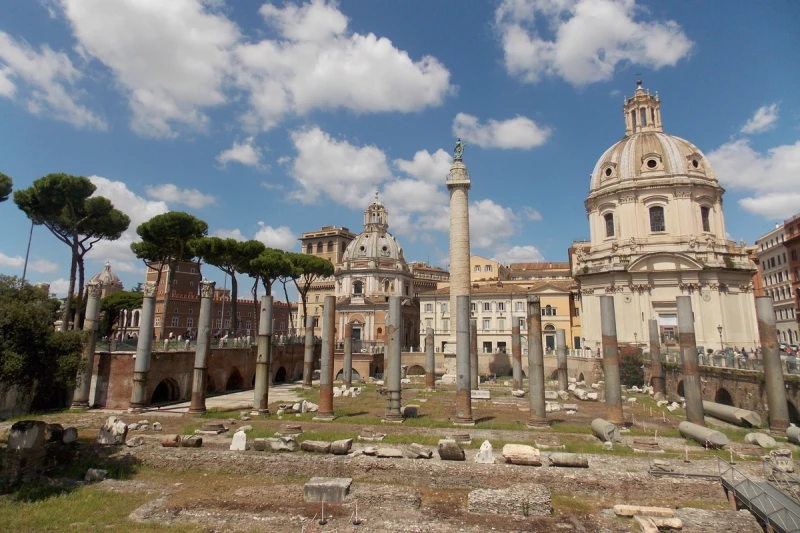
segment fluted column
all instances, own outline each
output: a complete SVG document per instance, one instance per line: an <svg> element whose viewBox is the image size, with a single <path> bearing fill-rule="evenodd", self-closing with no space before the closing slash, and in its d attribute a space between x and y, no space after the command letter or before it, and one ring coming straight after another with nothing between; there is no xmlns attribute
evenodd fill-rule
<svg viewBox="0 0 800 533"><path fill-rule="evenodd" d="M261 299L257 348L256 371L254 393L254 403L253 414L264 416L269 416L269 398L270 366L272 343L273 313L273 296L264 294Z"/></svg>
<svg viewBox="0 0 800 533"><path fill-rule="evenodd" d="M336 300L335 296L330 295L324 297L324 303L322 321L322 335L320 381L319 408L315 419L320 420L330 420L334 419L333 398L334 363L335 325L335 306Z"/></svg>
<svg viewBox="0 0 800 533"><path fill-rule="evenodd" d="M98 326L97 320L100 308L101 284L97 282L88 282L87 287L87 302L83 329L86 334L86 344L83 351L82 369L78 371L75 391L73 397L72 408L85 409L89 408L89 397L96 345L96 333Z"/></svg>
<svg viewBox="0 0 800 533"><path fill-rule="evenodd" d="M343 365L343 377L344 385L347 389L352 387L352 324L344 324L344 343L343 350L344 348Z"/></svg>
<svg viewBox="0 0 800 533"><path fill-rule="evenodd" d="M606 396L605 400L606 406L606 420L614 424L621 424L625 422L621 397L621 385L619 369L619 355L614 300L614 296L600 296L601 323L604 375Z"/></svg>
<svg viewBox="0 0 800 533"><path fill-rule="evenodd" d="M313 316L306 316L305 319L306 324L305 331L305 344L303 370L303 387L311 387L312 383L314 358L314 335Z"/></svg>
<svg viewBox="0 0 800 533"><path fill-rule="evenodd" d="M154 281L146 281L143 286L143 299L139 333L134 371L132 397L129 411L134 412L145 409L148 402L146 395L147 389L147 381L150 365L150 361L152 350L152 343L154 332L154 320L155 300L157 287Z"/></svg>
<svg viewBox="0 0 800 533"><path fill-rule="evenodd" d="M200 283L201 304L200 306L196 348L191 400L189 413L201 413L206 411L207 361L211 337L213 296L216 282L203 279Z"/></svg>

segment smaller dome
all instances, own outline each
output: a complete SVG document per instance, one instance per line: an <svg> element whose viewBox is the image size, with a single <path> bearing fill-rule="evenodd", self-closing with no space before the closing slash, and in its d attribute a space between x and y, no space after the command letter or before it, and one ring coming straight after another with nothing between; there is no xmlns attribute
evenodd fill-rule
<svg viewBox="0 0 800 533"><path fill-rule="evenodd" d="M343 257L345 261L349 260L370 259L404 261L404 255L402 247L390 233L370 232L364 232L358 236L348 245Z"/></svg>
<svg viewBox="0 0 800 533"><path fill-rule="evenodd" d="M117 286L122 287L122 282L119 277L114 274L111 270L111 266L109 262L106 262L103 271L90 278L89 283L94 282L100 283L102 287L103 286Z"/></svg>

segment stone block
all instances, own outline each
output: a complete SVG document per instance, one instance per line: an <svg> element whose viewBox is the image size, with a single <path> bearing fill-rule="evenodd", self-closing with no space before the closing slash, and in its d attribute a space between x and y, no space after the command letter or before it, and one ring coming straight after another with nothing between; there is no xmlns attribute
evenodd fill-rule
<svg viewBox="0 0 800 533"><path fill-rule="evenodd" d="M89 482L96 482L103 481L108 475L108 471L101 469L90 468L85 475L84 481Z"/></svg>
<svg viewBox="0 0 800 533"><path fill-rule="evenodd" d="M616 516L631 517L637 515L641 515L655 517L664 517L669 518L674 517L674 510L669 508L661 507L653 507L632 505L618 504L613 507L613 510Z"/></svg>
<svg viewBox="0 0 800 533"><path fill-rule="evenodd" d="M402 380L401 378L401 384L410 384L412 383L411 379L407 378L403 378Z"/></svg>
<svg viewBox="0 0 800 533"><path fill-rule="evenodd" d="M489 390L472 390L471 393L471 398L474 399L479 399L488 400L491 398Z"/></svg>
<svg viewBox="0 0 800 533"><path fill-rule="evenodd" d="M457 441L452 439L441 439L438 443L438 453L441 460L456 461L466 461L465 453Z"/></svg>
<svg viewBox="0 0 800 533"><path fill-rule="evenodd" d="M419 406L415 405L407 405L400 408L401 415L405 418L418 418L418 412Z"/></svg>
<svg viewBox="0 0 800 533"><path fill-rule="evenodd" d="M541 466L541 455L539 450L529 445L511 444L507 444L503 447L502 454L506 461L516 465Z"/></svg>
<svg viewBox="0 0 800 533"><path fill-rule="evenodd" d="M538 516L550 516L552 512L552 505L550 492L546 486L538 484L521 484L502 489L473 489L468 496L468 511L472 513L485 514L508 515L521 517Z"/></svg>
<svg viewBox="0 0 800 533"><path fill-rule="evenodd" d="M549 455L550 466L559 467L588 468L588 458L579 454L569 453L553 453Z"/></svg>
<svg viewBox="0 0 800 533"><path fill-rule="evenodd" d="M307 502L323 502L335 504L339 504L344 503L352 482L352 478L313 477L304 486L304 500Z"/></svg>
<svg viewBox="0 0 800 533"><path fill-rule="evenodd" d="M337 455L346 455L350 450L352 446L353 439L345 439L332 442L330 448L330 453Z"/></svg>
<svg viewBox="0 0 800 533"><path fill-rule="evenodd" d="M433 455L433 450L429 447L414 443L407 448L405 452L405 456L412 459L431 459Z"/></svg>
<svg viewBox="0 0 800 533"><path fill-rule="evenodd" d="M62 442L63 438L64 430L63 425L55 423L47 424L45 431L45 442Z"/></svg>
<svg viewBox="0 0 800 533"><path fill-rule="evenodd" d="M512 396L513 396L517 398L521 398L525 397L526 392L523 390L514 390L511 392Z"/></svg>
<svg viewBox="0 0 800 533"><path fill-rule="evenodd" d="M181 436L181 447L201 447L204 440L200 437L192 435L193 436Z"/></svg>
<svg viewBox="0 0 800 533"><path fill-rule="evenodd" d="M64 431L62 438L62 442L65 444L71 444L76 442L78 437L78 433L76 427L67 427Z"/></svg>
<svg viewBox="0 0 800 533"><path fill-rule="evenodd" d="M557 403L553 402L546 402L546 412L549 413L561 411L562 409L561 405Z"/></svg>
<svg viewBox="0 0 800 533"><path fill-rule="evenodd" d="M374 456L377 454L378 448L374 446L368 446L364 448L363 447L362 453L365 455L370 456Z"/></svg>
<svg viewBox="0 0 800 533"><path fill-rule="evenodd" d="M303 433L303 431L300 425L289 424L285 424L280 428L279 432L276 432L276 436L295 436L299 435Z"/></svg>
<svg viewBox="0 0 800 533"><path fill-rule="evenodd" d="M578 410L578 405L576 404L566 404L566 403L562 405L562 406L565 411L573 411L577 412Z"/></svg>
<svg viewBox="0 0 800 533"><path fill-rule="evenodd" d="M588 392L584 389L580 388L576 388L573 392L574 396L578 399L582 401L586 401Z"/></svg>
<svg viewBox="0 0 800 533"><path fill-rule="evenodd" d="M557 394L559 398L563 401L565 401L569 399L569 395L568 392L564 391L558 391Z"/></svg>
<svg viewBox="0 0 800 533"><path fill-rule="evenodd" d="M479 450L474 459L476 463L481 464L495 464L495 459L493 453L493 449L490 441L486 440L482 444Z"/></svg>
<svg viewBox="0 0 800 533"><path fill-rule="evenodd" d="M370 429L365 428L361 432L358 437L359 440L370 442L377 442L381 441L385 438L386 434L376 432Z"/></svg>
<svg viewBox="0 0 800 533"><path fill-rule="evenodd" d="M559 397L557 391L552 391L548 390L546 391L545 392L545 400L558 400Z"/></svg>
<svg viewBox="0 0 800 533"><path fill-rule="evenodd" d="M283 436L281 437L276 437L264 439L266 442L266 450L274 452L296 452L301 448L293 436Z"/></svg>
<svg viewBox="0 0 800 533"><path fill-rule="evenodd" d="M321 441L312 441L308 440L310 441L305 441L300 444L300 449L304 451L310 452L321 453L330 453L331 446L331 442Z"/></svg>
<svg viewBox="0 0 800 533"><path fill-rule="evenodd" d="M141 436L136 436L126 440L125 445L128 447L136 447L140 446L144 444L144 438Z"/></svg>
<svg viewBox="0 0 800 533"><path fill-rule="evenodd" d="M8 448L13 450L32 449L40 448L44 445L46 436L46 423L41 421L29 420L15 422L10 428L8 442Z"/></svg>
<svg viewBox="0 0 800 533"><path fill-rule="evenodd" d="M120 419L115 416L110 416L98 432L97 442L102 445L107 445L122 444L125 442L128 430L127 425Z"/></svg>
<svg viewBox="0 0 800 533"><path fill-rule="evenodd" d="M247 447L247 440L246 433L241 431L237 431L233 436L232 441L230 446L230 450L235 451L246 451Z"/></svg>
<svg viewBox="0 0 800 533"><path fill-rule="evenodd" d="M176 434L166 434L161 439L161 443L162 447L180 447L181 441L181 436Z"/></svg>
<svg viewBox="0 0 800 533"><path fill-rule="evenodd" d="M402 451L398 449L382 447L383 448L377 448L375 455L379 458L401 458L404 456Z"/></svg>
<svg viewBox="0 0 800 533"><path fill-rule="evenodd" d="M774 438L766 434L762 433L748 433L745 437L745 443L750 444L755 444L763 448L773 448L777 447L777 443Z"/></svg>
<svg viewBox="0 0 800 533"><path fill-rule="evenodd" d="M201 426L201 429L196 431L196 433L200 434L217 435L228 431L228 428L221 423L206 423Z"/></svg>
<svg viewBox="0 0 800 533"><path fill-rule="evenodd" d="M595 391L591 391L593 392L587 392L586 395L586 400L591 401L597 401L599 398L599 393Z"/></svg>
<svg viewBox="0 0 800 533"><path fill-rule="evenodd" d="M154 432L158 432L162 431L162 424L159 422L154 422L152 426L152 428Z"/></svg>

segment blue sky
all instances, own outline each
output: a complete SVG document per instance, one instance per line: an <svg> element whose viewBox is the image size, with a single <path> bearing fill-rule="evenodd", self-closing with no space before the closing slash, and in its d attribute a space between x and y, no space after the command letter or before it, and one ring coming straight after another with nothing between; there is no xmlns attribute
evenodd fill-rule
<svg viewBox="0 0 800 533"><path fill-rule="evenodd" d="M236 0L7 0L0 3L0 166L21 189L51 171L88 176L134 223L119 242L98 244L86 267L91 275L108 259L127 287L143 279L143 269L129 251L136 225L166 210L185 210L209 222L210 234L258 239L282 249L299 250L297 236L325 225L346 226L359 233L363 211L377 188L390 210L390 229L405 247L407 259L447 266L447 196L444 184L456 135L467 143L464 158L472 177L471 204L472 252L504 261L564 260L571 240L589 235L583 204L595 162L624 132L622 97L631 95L639 72L646 88L660 93L665 131L692 141L708 155L724 188L726 224L731 238L751 243L777 221L800 211L800 31L800 3L600 0L407 1L273 2ZM35 229L28 279L50 282L55 292L65 292L70 252L43 228ZM10 201L0 205L0 273L21 274L28 233L26 217ZM217 270L206 266L204 275L223 282Z"/></svg>

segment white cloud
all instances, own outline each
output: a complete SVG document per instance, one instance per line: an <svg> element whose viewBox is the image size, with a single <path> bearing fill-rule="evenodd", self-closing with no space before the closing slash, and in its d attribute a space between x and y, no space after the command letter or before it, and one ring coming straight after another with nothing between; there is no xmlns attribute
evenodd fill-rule
<svg viewBox="0 0 800 533"><path fill-rule="evenodd" d="M25 41L17 41L5 32L0 31L0 96L13 99L17 97L24 102L28 111L34 115L48 117L67 122L77 127L107 129L105 121L86 107L78 103L80 92L76 86L83 76L64 52L55 52L47 45L43 45L38 53Z"/></svg>
<svg viewBox="0 0 800 533"><path fill-rule="evenodd" d="M291 134L291 139L298 154L293 160L290 173L300 186L300 190L292 192L291 197L305 203L316 202L323 192L336 202L352 208L363 208L378 184L391 178L386 156L383 151L374 146L355 147L346 140L336 140L316 126L312 128L296 131Z"/></svg>
<svg viewBox="0 0 800 533"><path fill-rule="evenodd" d="M507 265L513 263L539 262L544 261L544 257L536 247L531 245L527 245L525 246L514 246L510 248L504 248L495 252L494 260Z"/></svg>
<svg viewBox="0 0 800 533"><path fill-rule="evenodd" d="M523 206L522 212L526 219L533 221L542 221L542 216L539 211L528 206Z"/></svg>
<svg viewBox="0 0 800 533"><path fill-rule="evenodd" d="M741 133L750 134L762 133L774 127L775 123L778 119L778 103L774 103L770 105L760 107L741 129Z"/></svg>
<svg viewBox="0 0 800 533"><path fill-rule="evenodd" d="M238 241L244 241L248 240L238 228L233 229L220 229L213 232L214 236L226 239L230 238L234 239Z"/></svg>
<svg viewBox="0 0 800 533"><path fill-rule="evenodd" d="M287 226L273 227L266 224L260 221L258 224L260 228L255 235L254 239L262 242L268 247L276 248L287 251L294 251L297 247L298 239Z"/></svg>
<svg viewBox="0 0 800 533"><path fill-rule="evenodd" d="M49 282L49 292L59 298L62 298L66 297L69 287L69 279L60 278Z"/></svg>
<svg viewBox="0 0 800 533"><path fill-rule="evenodd" d="M260 186L268 190L281 190L285 187L281 184L271 183L270 182L262 181L260 184Z"/></svg>
<svg viewBox="0 0 800 533"><path fill-rule="evenodd" d="M413 177L426 182L436 184L444 183L452 163L452 158L450 154L441 149L439 149L431 155L427 150L421 150L416 152L412 160L394 159L393 162L394 166L401 171Z"/></svg>
<svg viewBox="0 0 800 533"><path fill-rule="evenodd" d="M518 224L518 220L512 209L501 206L489 198L471 203L469 211L470 223L470 239L472 247L483 248L494 248L506 241L515 233Z"/></svg>
<svg viewBox="0 0 800 533"><path fill-rule="evenodd" d="M130 261L111 260L110 263L112 272L119 272L139 274L145 274L145 267L141 261L136 262Z"/></svg>
<svg viewBox="0 0 800 533"><path fill-rule="evenodd" d="M204 129L208 122L205 109L227 102L223 84L230 70L231 50L240 37L238 27L223 15L209 10L203 2L195 0L146 1L62 0L64 11L78 41L81 52L100 61L110 69L120 88L126 93L132 114L131 128L142 136L169 137L176 135L175 127Z"/></svg>
<svg viewBox="0 0 800 533"><path fill-rule="evenodd" d="M520 149L529 149L545 144L551 133L550 128L537 125L533 120L520 116L502 121L491 119L482 125L477 117L463 113L457 113L453 123L453 134L461 138L468 143L472 143L485 148Z"/></svg>
<svg viewBox="0 0 800 533"><path fill-rule="evenodd" d="M262 152L260 148L254 146L254 137L250 136L241 143L234 141L232 147L220 153L216 158L218 162L224 166L229 162L237 162L243 165L261 168L262 166L261 162Z"/></svg>
<svg viewBox="0 0 800 533"><path fill-rule="evenodd" d="M39 258L36 258L28 261L28 270L35 272L46 273L55 272L58 268L58 264L51 261ZM24 258L21 256L8 256L0 252L0 267L11 268L17 270L22 270L24 267Z"/></svg>
<svg viewBox="0 0 800 533"><path fill-rule="evenodd" d="M656 69L666 66L673 66L690 52L693 44L676 22L641 20L647 10L636 6L635 0L503 0L496 11L495 21L502 41L506 70L526 82L536 82L545 76L558 76L577 86L610 79L618 65L628 63ZM541 36L540 27L546 28L552 35L551 40Z"/></svg>
<svg viewBox="0 0 800 533"><path fill-rule="evenodd" d="M724 144L716 150L708 154L708 158L711 163L717 177L724 186L752 191L753 195L740 200L740 205L749 212L761 215L769 219L783 219L798 213L800 196L800 141L790 145L783 145L769 149L766 154L759 153L752 149L747 139L741 139Z"/></svg>
<svg viewBox="0 0 800 533"><path fill-rule="evenodd" d="M195 189L182 189L173 184L161 184L159 185L146 187L146 194L151 198L171 203L183 204L196 209L202 208L217 201L213 195L206 195Z"/></svg>

